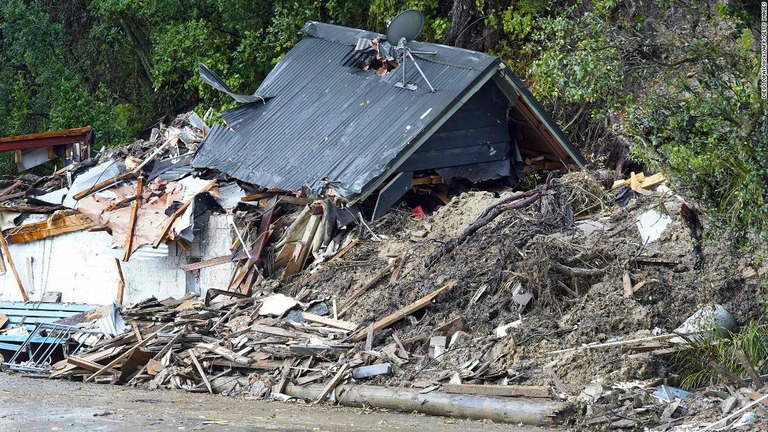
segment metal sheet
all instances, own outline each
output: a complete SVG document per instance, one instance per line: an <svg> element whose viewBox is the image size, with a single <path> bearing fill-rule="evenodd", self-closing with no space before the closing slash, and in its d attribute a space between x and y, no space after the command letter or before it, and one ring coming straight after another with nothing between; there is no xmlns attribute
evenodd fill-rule
<svg viewBox="0 0 768 432"><path fill-rule="evenodd" d="M243 95L234 93L220 77L201 63L198 64L199 73L203 81L220 91L224 92L230 96L235 100L242 103L263 102L270 97L262 97L257 94L251 95Z"/></svg>
<svg viewBox="0 0 768 432"><path fill-rule="evenodd" d="M306 37L284 56L257 89L256 94L275 96L265 102L258 101L221 114L231 129L215 125L196 153L192 166L199 168L215 168L243 181L263 186L294 190L305 189L313 195L322 193L324 188L331 186L345 199L354 200L367 196L402 163L463 104L499 71L500 59L477 52L442 45L413 42L409 45L415 51L434 52L434 55L416 55L422 70L437 91L431 92L413 64L408 64L406 81L419 85L414 92L393 86L402 79L401 66L382 77L371 71L363 71L355 52L359 39L385 38L378 33L313 22L305 26ZM549 118L539 118L549 130L559 130ZM569 147L567 153L579 155ZM518 95L504 93L509 99ZM569 145L564 140L555 145Z"/></svg>
<svg viewBox="0 0 768 432"><path fill-rule="evenodd" d="M419 84L419 90L407 91L393 86L402 77L398 68L383 78L354 66L354 49L359 36L382 37L374 33L311 22L306 28L310 35L298 43L275 67L255 93L276 95L264 104L256 103L250 112L244 107L238 108L238 127L233 131L215 125L192 161L194 167L214 167L244 181L264 186L296 190L306 188L317 194L329 181L346 198L354 198L387 169L393 160L433 122L438 118L486 71L495 67L499 60L477 52L429 44L419 44L413 49L437 51L437 55L419 60L421 67L437 91L431 94L416 69L409 65L407 81Z"/></svg>
<svg viewBox="0 0 768 432"><path fill-rule="evenodd" d="M69 189L67 196L64 198L63 205L70 208L76 208L78 202L71 197L82 191L87 189L100 182L113 177L119 174L123 171L124 167L123 163L115 160L103 163L92 168L86 172L77 176Z"/></svg>

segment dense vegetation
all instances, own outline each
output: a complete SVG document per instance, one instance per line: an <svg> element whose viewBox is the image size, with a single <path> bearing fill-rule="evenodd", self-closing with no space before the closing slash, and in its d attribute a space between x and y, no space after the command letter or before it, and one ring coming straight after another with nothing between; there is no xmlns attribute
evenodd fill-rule
<svg viewBox="0 0 768 432"><path fill-rule="evenodd" d="M310 19L384 31L386 21L405 8L422 9L428 20L421 38L497 54L525 79L569 136L595 164L622 170L633 161L664 170L687 195L700 200L731 229L756 232L768 230L768 108L759 91L758 2L732 1L505 0L371 0L291 1L237 0L3 0L0 9L0 136L92 124L101 142L110 144L130 142L157 122L182 111L229 107L232 103L201 83L195 65L200 60L227 79L235 90L251 93L269 70L298 39L303 22Z"/></svg>

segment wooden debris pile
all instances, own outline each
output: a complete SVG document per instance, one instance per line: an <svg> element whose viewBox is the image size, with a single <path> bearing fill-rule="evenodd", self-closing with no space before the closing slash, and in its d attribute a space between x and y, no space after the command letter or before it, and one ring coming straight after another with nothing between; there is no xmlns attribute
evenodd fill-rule
<svg viewBox="0 0 768 432"><path fill-rule="evenodd" d="M283 393L288 383L298 386L327 380L326 390L316 400L324 400L336 386L349 379L363 379L391 373L410 361L410 355L397 339L384 346L373 347L373 333L385 328L414 312L427 306L432 300L453 287L455 283L448 283L427 296L363 328L355 323L334 318L332 308L322 299L304 303L285 295L249 296L221 291L219 295L230 299L214 303L195 300L193 296L177 299L158 300L151 298L123 311L124 319L131 324L131 330L56 363L50 377L80 379L86 382L145 385L151 388L170 387L192 391L228 394L246 392L254 396L266 396L272 393Z"/></svg>

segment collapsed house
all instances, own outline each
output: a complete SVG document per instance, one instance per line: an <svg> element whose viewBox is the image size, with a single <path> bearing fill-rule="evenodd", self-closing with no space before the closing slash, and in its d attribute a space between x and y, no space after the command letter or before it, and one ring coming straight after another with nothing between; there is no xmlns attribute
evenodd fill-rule
<svg viewBox="0 0 768 432"><path fill-rule="evenodd" d="M287 278L299 272L309 260L324 261L343 246L348 229L364 216L356 205L371 196L376 198L372 218L379 218L410 189L427 187L447 201L447 185L456 177L474 182L502 178L512 185L528 170L584 165L581 157L518 79L497 58L455 47L413 42L422 69L434 85L432 92L411 67L406 70L407 89L395 86L407 64L397 65L384 35L310 21L305 28L306 36L284 57L251 96L234 94L215 74L201 65L201 74L206 81L244 104L221 115L228 124L209 127L195 114L169 128L157 129L144 145L133 145L126 151L98 155L85 163L76 163L52 177L34 181L20 197L32 204L3 208L4 229L9 229L10 249L18 271L0 276L0 297L4 300L40 300L47 291L62 293L60 301L93 304L134 303L150 295L179 297L191 292L204 296L208 289L241 289L235 285L253 284L282 267L288 268ZM78 150L89 147L90 128L69 133L67 152L79 138ZM58 154L63 142L38 142L46 156ZM275 206L288 206L297 213L277 221ZM302 207L325 195L336 199ZM272 258L263 263L265 250ZM389 67L374 67L383 60Z"/></svg>
<svg viewBox="0 0 768 432"><path fill-rule="evenodd" d="M581 161L521 85L493 58L448 47L411 43L428 54L417 54L435 89L427 92L418 75L402 77L381 35L310 22L307 37L281 61L253 97L234 94L210 70L200 68L208 81L246 104L223 115L231 127L209 127L193 113L155 131L150 139L74 164L47 177L26 176L0 184L2 222L11 245L0 242L7 274L0 279L0 300L27 298L45 302L0 302L0 350L18 348L5 366L47 377L284 400L293 398L537 425L630 430L660 424L665 430L693 419L710 431L738 418L734 426L762 429L752 408L764 403L764 355L726 365L712 361L685 338L706 340L764 314L765 261L733 253L717 241L702 243L703 219L665 184L665 176L637 174L611 185L612 178L577 172L549 179L531 191L465 192L430 216L392 210L368 226L355 206L370 197L377 201L374 219L412 187L437 186L454 177L481 180L501 176L514 181L519 169L554 168ZM681 380L670 367L675 356L712 370L731 384L693 393L674 387ZM55 301L108 303L115 299L132 307L62 306ZM337 104L339 112L329 118L315 101ZM47 345L61 344L66 357L57 361ZM318 82L303 74L323 70Z"/></svg>
<svg viewBox="0 0 768 432"><path fill-rule="evenodd" d="M436 44L413 42L409 45L419 64L407 59L398 64L393 41L378 33L309 21L304 28L306 35L271 71L253 95L235 95L217 75L201 64L201 77L210 84L244 104L221 114L228 126L215 125L195 156L192 166L215 168L240 180L270 188L304 191L310 196L334 193L353 205L370 196L377 195L373 218L379 218L404 194L430 174L437 174L446 184L456 177L475 182L506 177L512 185L527 171L536 167L551 169L584 165L584 160L518 78L499 59L478 52Z"/></svg>

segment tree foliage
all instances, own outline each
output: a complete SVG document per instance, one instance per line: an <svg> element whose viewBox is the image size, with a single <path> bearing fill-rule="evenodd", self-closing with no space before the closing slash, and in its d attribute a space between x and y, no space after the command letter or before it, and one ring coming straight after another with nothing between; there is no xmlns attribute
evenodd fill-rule
<svg viewBox="0 0 768 432"><path fill-rule="evenodd" d="M576 145L597 165L607 165L620 171L633 162L665 170L688 195L702 200L722 222L738 230L767 230L768 188L766 101L759 98L757 33L758 13L753 3L734 0L672 1L564 0L293 0L275 2L263 0L73 0L5 0L0 9L0 136L93 124L102 143L113 144L129 142L161 120L188 109L229 108L233 103L201 82L196 70L200 60L224 77L237 92L252 92L274 65L301 37L300 30L308 19L382 31L398 11L413 8L423 11L427 20L420 39L497 54L523 78Z"/></svg>

